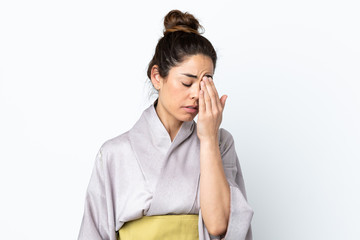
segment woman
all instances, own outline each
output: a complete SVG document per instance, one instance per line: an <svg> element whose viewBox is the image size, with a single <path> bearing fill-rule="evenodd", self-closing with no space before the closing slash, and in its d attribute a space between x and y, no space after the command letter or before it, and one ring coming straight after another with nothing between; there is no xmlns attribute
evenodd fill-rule
<svg viewBox="0 0 360 240"><path fill-rule="evenodd" d="M158 98L142 114L140 118L130 130L105 142L101 147L96 157L96 161L87 191L84 214L79 235L79 240L106 239L112 240L163 239L205 240L212 239L252 239L250 223L254 213L247 203L245 189L238 158L235 151L234 141L231 134L220 126L222 119L222 114L227 96L219 97L212 78L214 73L217 57L212 44L197 31L201 26L194 16L174 9L166 15L164 21L165 28L164 35L158 42L154 56L148 67L148 76L158 93ZM199 113L197 124L193 119Z"/></svg>

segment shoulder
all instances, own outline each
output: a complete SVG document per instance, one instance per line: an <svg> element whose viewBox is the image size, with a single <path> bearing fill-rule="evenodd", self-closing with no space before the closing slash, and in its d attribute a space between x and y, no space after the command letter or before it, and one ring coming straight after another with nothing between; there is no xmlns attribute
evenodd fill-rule
<svg viewBox="0 0 360 240"><path fill-rule="evenodd" d="M227 148L231 147L234 143L234 139L231 133L227 130L223 128L219 128L218 135L219 139L219 143L220 149L226 150Z"/></svg>
<svg viewBox="0 0 360 240"><path fill-rule="evenodd" d="M224 165L230 166L234 166L232 165L236 164L236 155L234 139L231 133L227 130L223 128L219 128L219 133L218 131L219 139L219 146L221 154L221 155Z"/></svg>
<svg viewBox="0 0 360 240"><path fill-rule="evenodd" d="M223 128L219 128L219 132L218 130L219 135L219 139L220 141L218 142L233 142L234 140L232 134L227 130Z"/></svg>
<svg viewBox="0 0 360 240"><path fill-rule="evenodd" d="M127 131L123 133L107 140L102 144L99 151L103 156L106 155L112 154L128 147L130 147L129 138L129 131Z"/></svg>

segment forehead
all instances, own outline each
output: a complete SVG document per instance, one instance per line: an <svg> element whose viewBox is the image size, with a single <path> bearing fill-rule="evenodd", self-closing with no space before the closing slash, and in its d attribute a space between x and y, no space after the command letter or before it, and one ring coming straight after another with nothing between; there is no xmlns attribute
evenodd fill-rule
<svg viewBox="0 0 360 240"><path fill-rule="evenodd" d="M185 72L194 74L209 73L213 74L213 63L210 57L200 54L196 55L194 55L186 57L183 62L182 62L173 68L174 72L182 72L187 71Z"/></svg>

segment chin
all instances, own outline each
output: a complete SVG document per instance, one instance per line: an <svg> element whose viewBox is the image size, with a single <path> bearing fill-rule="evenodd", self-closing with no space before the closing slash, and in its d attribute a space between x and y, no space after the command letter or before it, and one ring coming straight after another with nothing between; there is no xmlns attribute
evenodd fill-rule
<svg viewBox="0 0 360 240"><path fill-rule="evenodd" d="M189 114L186 116L184 116L180 119L178 120L183 121L192 121L195 117L197 115L194 115L194 116Z"/></svg>

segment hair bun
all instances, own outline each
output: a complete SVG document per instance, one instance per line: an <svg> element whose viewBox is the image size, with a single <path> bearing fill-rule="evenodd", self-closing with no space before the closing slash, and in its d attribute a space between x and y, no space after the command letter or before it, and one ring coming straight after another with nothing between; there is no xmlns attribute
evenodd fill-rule
<svg viewBox="0 0 360 240"><path fill-rule="evenodd" d="M200 34L198 30L199 28L202 29L204 28L199 24L199 22L193 15L186 12L184 13L178 10L172 10L165 16L164 21L164 28L165 26L164 35L168 33L178 31L184 31L184 32Z"/></svg>

